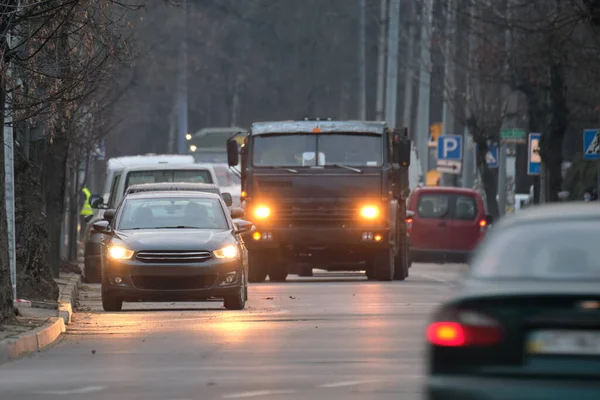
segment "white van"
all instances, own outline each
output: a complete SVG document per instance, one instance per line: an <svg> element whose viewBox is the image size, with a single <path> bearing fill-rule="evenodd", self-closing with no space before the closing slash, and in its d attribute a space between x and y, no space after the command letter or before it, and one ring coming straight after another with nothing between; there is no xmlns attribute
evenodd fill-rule
<svg viewBox="0 0 600 400"><path fill-rule="evenodd" d="M102 195L105 204L108 204L110 191L112 187L115 174L122 171L125 167L137 165L166 164L191 164L195 163L193 155L174 155L168 154L164 155L146 154L148 155L128 156L108 159L106 173Z"/></svg>

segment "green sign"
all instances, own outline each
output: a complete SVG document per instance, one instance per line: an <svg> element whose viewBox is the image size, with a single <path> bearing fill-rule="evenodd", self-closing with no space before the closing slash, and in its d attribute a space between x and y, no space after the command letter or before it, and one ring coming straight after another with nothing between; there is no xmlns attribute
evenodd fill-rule
<svg viewBox="0 0 600 400"><path fill-rule="evenodd" d="M511 128L509 129L502 129L500 133L500 138L503 143L526 143L526 133L524 130L516 128Z"/></svg>

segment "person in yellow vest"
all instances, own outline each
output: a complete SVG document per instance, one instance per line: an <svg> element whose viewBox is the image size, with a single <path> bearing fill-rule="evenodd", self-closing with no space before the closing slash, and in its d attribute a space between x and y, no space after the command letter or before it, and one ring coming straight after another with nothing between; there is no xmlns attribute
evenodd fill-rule
<svg viewBox="0 0 600 400"><path fill-rule="evenodd" d="M91 218L93 214L93 210L91 206L90 199L92 195L87 187L83 187L82 192L85 197L80 212L80 235L82 235L87 225L87 221Z"/></svg>

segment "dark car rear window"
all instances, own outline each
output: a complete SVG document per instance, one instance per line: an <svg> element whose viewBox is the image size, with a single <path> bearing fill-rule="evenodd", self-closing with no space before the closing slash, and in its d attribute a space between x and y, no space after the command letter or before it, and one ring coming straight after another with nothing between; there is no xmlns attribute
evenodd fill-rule
<svg viewBox="0 0 600 400"><path fill-rule="evenodd" d="M512 227L492 233L474 259L472 264L471 275L478 278L515 279L545 279L600 280L600 263L597 256L598 237L600 237L600 226L597 221L580 221L567 223L561 222L538 223Z"/></svg>
<svg viewBox="0 0 600 400"><path fill-rule="evenodd" d="M420 218L447 218L461 220L474 220L477 216L478 211L476 202L473 196L466 195L444 194L423 194L419 199L417 207L417 213Z"/></svg>

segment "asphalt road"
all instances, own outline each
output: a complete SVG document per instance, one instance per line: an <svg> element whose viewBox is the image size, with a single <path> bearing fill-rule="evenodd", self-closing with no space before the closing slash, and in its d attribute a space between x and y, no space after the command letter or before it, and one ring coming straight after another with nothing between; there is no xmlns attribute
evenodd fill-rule
<svg viewBox="0 0 600 400"><path fill-rule="evenodd" d="M49 350L0 366L0 397L7 400L52 399L178 400L191 399L333 399L420 400L423 371L423 332L429 313L452 289L452 284L464 266L452 265L414 264L407 282L370 282L361 274L319 274L312 278L291 277L289 282L251 285L247 309L241 312L224 310L220 303L126 303L122 313L105 313L101 310L99 285L84 286L80 298L80 307L67 334Z"/></svg>

